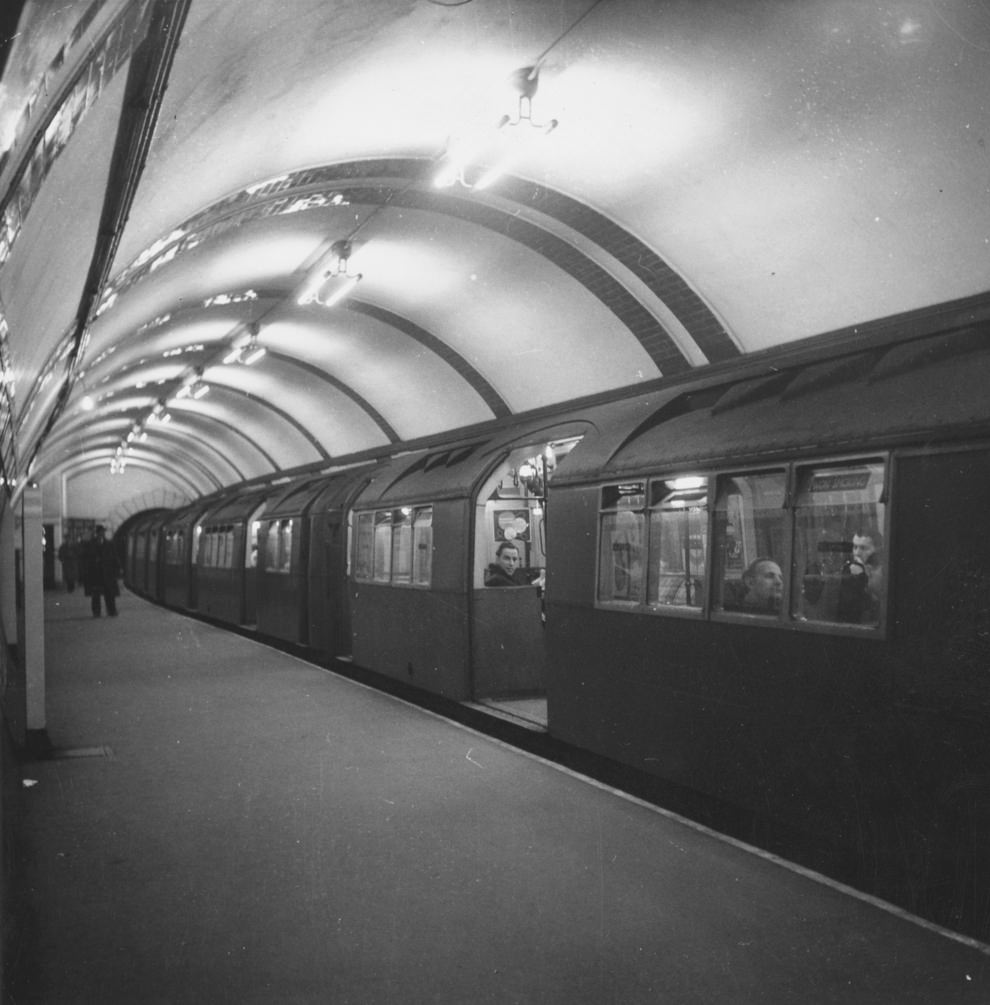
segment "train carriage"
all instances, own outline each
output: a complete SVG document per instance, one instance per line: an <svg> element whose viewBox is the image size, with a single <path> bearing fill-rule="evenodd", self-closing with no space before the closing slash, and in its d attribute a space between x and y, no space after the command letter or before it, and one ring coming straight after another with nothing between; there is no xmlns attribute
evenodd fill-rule
<svg viewBox="0 0 990 1005"><path fill-rule="evenodd" d="M308 630L307 572L305 560L309 547L308 509L325 486L326 477L299 478L272 499L264 511L257 537L257 626L259 633L295 643L304 643Z"/></svg>
<svg viewBox="0 0 990 1005"><path fill-rule="evenodd" d="M794 361L738 382L702 384L641 401L588 449L581 449L551 488L554 521L549 604L548 712L551 732L558 738L772 819L805 835L827 868L842 862L866 887L904 903L903 877L911 876L911 907L952 922L990 908L990 856L972 841L989 809L990 750L984 726L990 698L987 598L990 594L990 537L977 532L990 490L990 419L985 390L990 384L990 347L982 329ZM980 891L958 880L981 875Z"/></svg>
<svg viewBox="0 0 990 1005"><path fill-rule="evenodd" d="M302 553L305 557L307 615L304 642L324 658L350 657L352 653L352 631L350 589L348 577L348 519L352 502L387 462L359 466L332 475L309 506L305 519L308 536L308 550Z"/></svg>
<svg viewBox="0 0 990 1005"><path fill-rule="evenodd" d="M163 569L163 563L162 526L168 518L168 511L160 511L155 513L143 528L145 540L143 578L143 594L156 599L160 597L162 587L161 580Z"/></svg>
<svg viewBox="0 0 990 1005"><path fill-rule="evenodd" d="M586 419L570 422L538 425L405 457L372 481L355 502L352 520L352 609L355 662L459 701L526 695L542 695L545 658L540 580L546 565L545 485L549 472L592 426ZM486 572L502 543L512 543L520 560L513 589L487 588Z"/></svg>
<svg viewBox="0 0 990 1005"><path fill-rule="evenodd" d="M196 610L198 603L196 565L199 519L211 506L216 504L216 498L198 500L173 512L161 527L162 566L160 580L160 599L164 604L183 609Z"/></svg>
<svg viewBox="0 0 990 1005"><path fill-rule="evenodd" d="M324 656L346 655L351 651L346 585L346 508L353 495L367 483L371 464L351 469L299 479L276 496L265 509L258 537L259 550L257 574L257 627L260 634L311 647Z"/></svg>
<svg viewBox="0 0 990 1005"><path fill-rule="evenodd" d="M247 488L228 496L200 515L196 529L197 541L195 568L198 596L198 608L204 615L236 625L254 625L257 615L257 586L258 536L265 507L278 491L269 486Z"/></svg>
<svg viewBox="0 0 990 1005"><path fill-rule="evenodd" d="M143 595L152 595L148 584L154 582L149 569L149 563L157 561L157 538L155 531L166 512L156 510L141 514L134 518L122 529L126 532L126 544L124 568L124 581L129 588Z"/></svg>

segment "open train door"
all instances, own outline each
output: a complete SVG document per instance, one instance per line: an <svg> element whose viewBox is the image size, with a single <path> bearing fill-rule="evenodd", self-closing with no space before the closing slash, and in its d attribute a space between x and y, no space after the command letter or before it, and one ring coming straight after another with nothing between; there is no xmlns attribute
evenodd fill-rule
<svg viewBox="0 0 990 1005"><path fill-rule="evenodd" d="M552 438L545 431L540 438L513 445L479 483L474 498L475 515L471 603L473 699L483 703L533 703L533 719L540 719L539 701L544 700L546 659L544 629L545 617L544 597L549 519L547 487L557 466L581 438L576 436Z"/></svg>

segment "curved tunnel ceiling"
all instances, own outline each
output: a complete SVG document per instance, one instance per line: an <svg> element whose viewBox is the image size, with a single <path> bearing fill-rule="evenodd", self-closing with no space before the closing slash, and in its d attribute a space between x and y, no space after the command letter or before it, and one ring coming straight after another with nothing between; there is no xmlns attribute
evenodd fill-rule
<svg viewBox="0 0 990 1005"><path fill-rule="evenodd" d="M499 0L343 0L334 4L245 4L230 0L95 0L65 5L58 17L29 0L0 91L3 201L0 234L0 343L4 376L0 457L7 482L105 465L158 469L191 494L420 442L444 433L679 374L817 334L987 293L990 282L990 14L973 0L906 0L880 5L831 0L724 0L703 4L616 0L504 3ZM323 303L343 280L323 278L343 240L358 284L337 304Z"/></svg>

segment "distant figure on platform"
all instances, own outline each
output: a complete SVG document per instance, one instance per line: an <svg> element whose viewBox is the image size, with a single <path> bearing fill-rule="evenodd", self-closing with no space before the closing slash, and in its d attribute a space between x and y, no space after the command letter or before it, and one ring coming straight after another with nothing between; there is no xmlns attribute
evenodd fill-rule
<svg viewBox="0 0 990 1005"><path fill-rule="evenodd" d="M61 564L63 580L68 593L73 593L78 577L78 551L75 542L63 540L58 550L57 556Z"/></svg>
<svg viewBox="0 0 990 1005"><path fill-rule="evenodd" d="M95 529L93 538L85 544L82 554L82 580L86 595L90 597L93 617L101 617L101 598L105 599L108 616L117 616L116 599L119 595L118 579L121 573L115 547L105 536L105 528L99 524Z"/></svg>

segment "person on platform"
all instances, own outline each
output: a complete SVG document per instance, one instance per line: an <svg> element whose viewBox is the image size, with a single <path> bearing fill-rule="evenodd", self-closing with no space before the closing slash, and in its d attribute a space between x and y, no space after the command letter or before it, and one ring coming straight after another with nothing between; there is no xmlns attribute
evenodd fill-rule
<svg viewBox="0 0 990 1005"><path fill-rule="evenodd" d="M91 597L91 608L93 617L101 617L101 598L106 604L107 614L112 617L117 616L116 600L120 593L118 582L121 572L116 550L112 542L106 539L105 528L99 524L95 529L93 537L84 547L82 558L83 585L87 596Z"/></svg>

